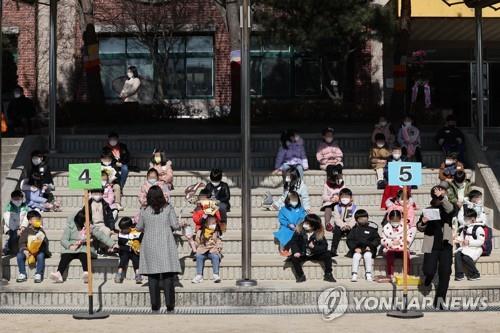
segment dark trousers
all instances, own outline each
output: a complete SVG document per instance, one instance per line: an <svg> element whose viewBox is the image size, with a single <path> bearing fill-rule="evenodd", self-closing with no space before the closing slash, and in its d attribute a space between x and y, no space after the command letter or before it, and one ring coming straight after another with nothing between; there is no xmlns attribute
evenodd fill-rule
<svg viewBox="0 0 500 333"><path fill-rule="evenodd" d="M438 283L435 294L434 305L436 308L440 303L444 305L449 284L452 268L453 250L451 244L445 244L441 250L432 250L432 253L424 253L423 270L427 284L431 282L436 272L438 273L439 277Z"/></svg>
<svg viewBox="0 0 500 333"><path fill-rule="evenodd" d="M17 230L9 230L7 233L8 237L9 237L5 243L3 249L4 255L9 255L7 254L15 253L18 249L19 235L17 234Z"/></svg>
<svg viewBox="0 0 500 333"><path fill-rule="evenodd" d="M71 261L75 259L79 259L81 263L83 271L86 272L88 271L87 260L86 253L63 253L62 255L61 253L61 258L57 270L62 274L65 272L69 265Z"/></svg>
<svg viewBox="0 0 500 333"><path fill-rule="evenodd" d="M139 255L132 251L128 251L124 250L125 251L119 251L119 258L120 258L118 267L124 270L126 270L128 266L129 260L131 260L135 272L139 267Z"/></svg>
<svg viewBox="0 0 500 333"><path fill-rule="evenodd" d="M347 236L350 230L343 230L339 227L336 224L333 231L331 250L332 253L336 253L340 241L342 237L343 236Z"/></svg>
<svg viewBox="0 0 500 333"><path fill-rule="evenodd" d="M323 253L310 256L303 255L298 258L292 255L290 258L295 272L298 277L305 275L302 268L302 264L307 261L318 261L324 263L324 268L325 274L332 274L332 262L331 255L327 252L323 252Z"/></svg>
<svg viewBox="0 0 500 333"><path fill-rule="evenodd" d="M422 156L421 149L420 147L416 147L415 150L415 155L414 153L415 161L418 162L422 163ZM406 157L407 157L407 151L406 147L403 147L402 150L402 155Z"/></svg>
<svg viewBox="0 0 500 333"><path fill-rule="evenodd" d="M164 291L165 302L168 310L169 308L173 309L175 306L175 289L176 273L162 273L160 274L149 274L148 277L149 290L152 310L159 310L161 306L160 291L160 287L163 287Z"/></svg>
<svg viewBox="0 0 500 333"><path fill-rule="evenodd" d="M466 274L470 277L475 277L480 276L480 272L477 269L475 263L473 259L467 255L464 254L460 251L455 254L455 276L458 277L463 277L464 275L464 267L468 274Z"/></svg>

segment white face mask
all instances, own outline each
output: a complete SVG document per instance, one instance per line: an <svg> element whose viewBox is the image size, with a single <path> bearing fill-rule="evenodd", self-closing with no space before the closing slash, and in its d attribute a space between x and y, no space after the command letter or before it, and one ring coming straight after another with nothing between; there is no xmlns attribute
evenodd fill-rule
<svg viewBox="0 0 500 333"><path fill-rule="evenodd" d="M337 186L338 185L341 185L343 181L342 179L338 178L336 181Z"/></svg>
<svg viewBox="0 0 500 333"><path fill-rule="evenodd" d="M412 124L412 122L404 122L404 126L406 127L410 127Z"/></svg>
<svg viewBox="0 0 500 333"><path fill-rule="evenodd" d="M300 138L298 135L295 135L293 138L294 142L298 142Z"/></svg>
<svg viewBox="0 0 500 333"><path fill-rule="evenodd" d="M288 176L285 178L285 182L291 182L291 178L292 177Z"/></svg>
<svg viewBox="0 0 500 333"><path fill-rule="evenodd" d="M477 206L482 206L482 200L479 200L473 203L473 204Z"/></svg>
<svg viewBox="0 0 500 333"><path fill-rule="evenodd" d="M15 93L14 91L14 98L20 98L21 97L21 93L16 91Z"/></svg>
<svg viewBox="0 0 500 333"><path fill-rule="evenodd" d="M378 143L376 144L378 148L383 148L385 145L385 143Z"/></svg>
<svg viewBox="0 0 500 333"><path fill-rule="evenodd" d="M111 164L111 162L106 162L102 161L102 164L105 166L110 166Z"/></svg>
<svg viewBox="0 0 500 333"><path fill-rule="evenodd" d="M220 184L220 182L213 182L212 180L212 184L216 187L218 187Z"/></svg>
<svg viewBox="0 0 500 333"><path fill-rule="evenodd" d="M147 180L149 184L154 185L157 183L157 179L149 179Z"/></svg>
<svg viewBox="0 0 500 333"><path fill-rule="evenodd" d="M446 159L445 162L446 165L451 165L455 162L451 159Z"/></svg>
<svg viewBox="0 0 500 333"><path fill-rule="evenodd" d="M293 207L297 207L298 205L298 201L290 201L290 205Z"/></svg>
<svg viewBox="0 0 500 333"><path fill-rule="evenodd" d="M393 153L393 155L392 155L395 160L399 160L401 158L401 154L399 153Z"/></svg>
<svg viewBox="0 0 500 333"><path fill-rule="evenodd" d="M118 143L118 141L113 139L114 140L109 140L109 144L112 146L116 146Z"/></svg>
<svg viewBox="0 0 500 333"><path fill-rule="evenodd" d="M11 201L13 205L17 206L15 207L20 207L22 205L23 201L21 200L14 200L12 201Z"/></svg>
<svg viewBox="0 0 500 333"><path fill-rule="evenodd" d="M391 226L395 228L396 227L400 226L400 222L390 222Z"/></svg>
<svg viewBox="0 0 500 333"><path fill-rule="evenodd" d="M127 77L129 78L133 78L134 76L132 72L127 72Z"/></svg>
<svg viewBox="0 0 500 333"><path fill-rule="evenodd" d="M100 202L102 200L103 196L101 195L92 195L92 199L97 202Z"/></svg>
<svg viewBox="0 0 500 333"><path fill-rule="evenodd" d="M343 198L340 200L342 204L346 206L350 204L351 200L350 198Z"/></svg>
<svg viewBox="0 0 500 333"><path fill-rule="evenodd" d="M333 137L327 137L324 139L326 143L332 143L333 141Z"/></svg>
<svg viewBox="0 0 500 333"><path fill-rule="evenodd" d="M311 230L311 226L308 224L303 224L303 229L306 231L310 231Z"/></svg>
<svg viewBox="0 0 500 333"><path fill-rule="evenodd" d="M103 187L107 185L107 181L101 181L101 183Z"/></svg>
<svg viewBox="0 0 500 333"><path fill-rule="evenodd" d="M32 157L32 161L33 165L37 166L41 164L42 160L42 159L38 157L34 157L33 159Z"/></svg>
<svg viewBox="0 0 500 333"><path fill-rule="evenodd" d="M216 229L216 224L212 224L208 226L209 229L214 230Z"/></svg>

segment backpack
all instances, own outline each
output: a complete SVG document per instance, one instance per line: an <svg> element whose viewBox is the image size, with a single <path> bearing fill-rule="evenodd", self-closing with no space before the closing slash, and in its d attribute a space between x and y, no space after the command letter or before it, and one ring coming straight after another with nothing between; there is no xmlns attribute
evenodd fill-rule
<svg viewBox="0 0 500 333"><path fill-rule="evenodd" d="M485 236L485 240L482 246L482 248L483 252L482 252L481 256L487 256L491 255L492 249L492 229L485 225L481 227L484 229ZM477 239L477 229L481 226L477 225L473 227L473 228L471 236L475 239ZM463 228L460 229L463 230Z"/></svg>

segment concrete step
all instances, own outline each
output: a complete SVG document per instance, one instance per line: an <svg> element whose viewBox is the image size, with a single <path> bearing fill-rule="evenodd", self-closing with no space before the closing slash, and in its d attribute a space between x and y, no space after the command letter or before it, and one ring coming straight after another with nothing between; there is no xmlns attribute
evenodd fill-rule
<svg viewBox="0 0 500 333"><path fill-rule="evenodd" d="M216 152L220 151L231 152L241 152L241 134L218 134L214 135L198 134L196 135L124 135L119 139L134 153L151 153L155 148L164 149L167 153L187 151L195 151ZM99 138L95 136L77 135L66 135L57 137L58 152L71 152L78 151L84 153L99 153L103 146L107 144L106 137ZM371 146L371 132L364 133L338 133L335 138L341 148L345 151L367 151ZM252 151L259 152L276 152L280 145L280 133L275 134L253 134L251 140ZM316 152L317 146L322 141L319 133L305 133L300 135L304 140L306 152ZM422 147L427 150L439 149L434 140L434 133L421 133Z"/></svg>
<svg viewBox="0 0 500 333"><path fill-rule="evenodd" d="M274 307L276 310L310 308L311 313L316 313L318 297L325 289L333 287L343 287L346 291L346 297L349 302L347 312L371 312L364 308L355 308L356 301L361 297L384 299L402 298L401 288L395 289L392 284L368 282L361 280L354 283L343 279L334 284L315 280L311 280L298 284L292 281L258 280L257 287L235 287L235 280L224 280L219 284L213 284L210 280L199 284L192 284L188 281L184 281L176 287L176 312L198 310L210 311L239 310L245 313L253 313L260 308L264 314ZM69 280L62 284L55 284L47 280L35 285L31 280L24 283L11 283L2 289L2 308L17 310L38 310L43 307L47 311L51 310L75 308L86 310L88 305L87 286L77 280ZM122 284L115 284L111 280L95 285L94 290L96 307L100 305L104 311L117 311L121 309L149 312L150 302L147 284L137 285L131 281L126 281ZM451 281L447 296L451 298L466 297L486 297L486 301L490 307L500 302L498 278L484 276L480 281ZM424 297L417 287L409 286L408 298L420 300ZM434 289L427 296L431 303L434 296Z"/></svg>
<svg viewBox="0 0 500 333"><path fill-rule="evenodd" d="M265 255L252 255L252 277L259 280L295 280L291 263L278 256L272 257ZM101 258L93 260L94 280L111 280L116 272L119 258L115 258ZM223 280L235 280L241 278L241 255L227 255L221 260L220 274ZM500 254L496 252L493 256L480 258L476 265L482 277L496 277L500 272ZM351 275L351 267L352 259L345 257L332 258L334 264L333 271L334 276L339 279L349 279ZM181 266L183 271L179 278L184 281L192 279L196 273L196 263L189 258L181 258ZM324 271L318 263L306 262L303 267L307 278L311 280L323 279ZM11 280L17 276L17 265L14 258L4 260L4 277ZM67 280L81 279L83 273L79 261L75 260L70 264L67 275ZM373 275L385 275L386 261L384 257L376 257L374 265ZM413 275L420 275L423 255L412 256L410 265ZM48 278L49 274L57 270L58 256L46 260L45 277ZM212 272L210 261L206 261L204 276L210 277ZM401 272L402 260L395 260L395 272ZM361 264L358 274L362 280L365 272ZM133 279L133 270L129 269L127 273L127 279Z"/></svg>
<svg viewBox="0 0 500 333"><path fill-rule="evenodd" d="M372 188L366 187L352 188L354 201L359 208L373 208L380 207L383 191L377 189L373 186ZM63 207L74 208L82 207L82 194L80 191L64 190L56 190L54 194ZM126 189L125 195L121 199L122 206L134 209L139 207L137 195L139 188L134 189ZM424 207L428 205L430 200L430 189L425 189L412 190L412 197L418 207ZM322 188L309 188L309 195L311 207L318 211L323 202L322 195ZM184 199L185 195L183 190L175 190L171 192L171 198L173 206L179 209L189 204ZM252 208L261 208L264 195L266 192L266 188L252 189ZM231 206L238 209L241 205L241 191L237 189L231 191ZM282 194L280 189L272 189L271 192L276 201Z"/></svg>
<svg viewBox="0 0 500 333"><path fill-rule="evenodd" d="M370 169L347 169L343 171L344 182L352 187L359 186L373 186L376 182L376 175L374 170ZM174 186L178 189L183 189L188 186L198 182L207 182L209 178L209 171L192 171L174 170ZM281 175L273 175L268 171L252 171L251 183L253 188L261 187L272 188L282 188L283 182ZM317 186L321 187L324 185L326 178L325 172L320 170L309 170L305 172L304 181L307 185L312 187ZM138 173L130 172L125 189L139 187L145 182L146 176L146 170ZM434 186L438 181L438 169L432 169L423 169L422 180L422 186ZM224 172L223 180L232 188L237 187L241 187L241 172ZM68 174L65 170L61 172L54 172L54 182L56 187L68 187ZM471 170L467 170L468 177L474 179L474 175Z"/></svg>
<svg viewBox="0 0 500 333"><path fill-rule="evenodd" d="M239 170L241 161L241 152L227 152L223 151L211 152L176 152L168 153L167 157L172 161L174 170L209 170L216 167L226 170ZM64 171L68 169L68 164L77 163L87 163L99 161L100 150L93 153L59 153L50 155L49 164L54 171ZM346 151L344 157L344 164L346 169L357 169L369 167L368 150L360 152ZM252 154L251 158L252 164L252 169L261 170L273 170L276 152L257 152ZM438 167L443 159L443 155L441 151L423 151L423 163L430 167ZM150 153L141 153L132 155L130 164L144 170L149 168ZM319 169L314 152L308 153L309 166L313 169Z"/></svg>

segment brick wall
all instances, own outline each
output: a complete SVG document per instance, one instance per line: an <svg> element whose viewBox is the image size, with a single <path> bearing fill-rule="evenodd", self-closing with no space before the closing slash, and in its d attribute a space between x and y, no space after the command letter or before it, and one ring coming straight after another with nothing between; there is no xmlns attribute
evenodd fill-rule
<svg viewBox="0 0 500 333"><path fill-rule="evenodd" d="M37 81L36 54L36 10L34 6L11 0L5 0L3 3L3 19L2 26L5 28L16 28L19 32L17 37L18 43L18 58L17 67L18 83L24 90L26 95L33 98L36 94Z"/></svg>

